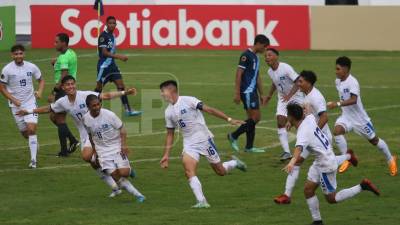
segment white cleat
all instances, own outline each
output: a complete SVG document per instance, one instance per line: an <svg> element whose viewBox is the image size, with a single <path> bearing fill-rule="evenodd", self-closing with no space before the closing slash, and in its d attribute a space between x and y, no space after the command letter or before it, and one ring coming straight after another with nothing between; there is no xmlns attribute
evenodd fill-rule
<svg viewBox="0 0 400 225"><path fill-rule="evenodd" d="M123 191L119 189L117 190L112 191L112 193L108 196L111 198L113 198L121 194L122 192Z"/></svg>
<svg viewBox="0 0 400 225"><path fill-rule="evenodd" d="M29 165L29 168L34 169L38 168L37 167L37 165L36 161L32 160L31 161Z"/></svg>

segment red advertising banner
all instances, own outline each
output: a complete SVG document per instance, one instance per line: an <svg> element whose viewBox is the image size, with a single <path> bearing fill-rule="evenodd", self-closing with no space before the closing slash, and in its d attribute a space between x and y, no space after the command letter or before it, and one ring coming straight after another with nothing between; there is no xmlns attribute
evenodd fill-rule
<svg viewBox="0 0 400 225"><path fill-rule="evenodd" d="M115 32L117 45L121 48L188 48L211 49L242 49L252 45L256 34L262 33L268 36L272 45L280 49L303 50L310 48L310 22L308 6L260 6L238 5L106 5L105 10L105 15L101 17L103 30L106 17L113 14L117 20L117 28ZM35 5L31 7L32 23L32 48L53 48L55 35L60 32L67 32L70 36L70 45L76 48L91 48L97 45L97 11L93 9L91 5L69 5L57 6Z"/></svg>

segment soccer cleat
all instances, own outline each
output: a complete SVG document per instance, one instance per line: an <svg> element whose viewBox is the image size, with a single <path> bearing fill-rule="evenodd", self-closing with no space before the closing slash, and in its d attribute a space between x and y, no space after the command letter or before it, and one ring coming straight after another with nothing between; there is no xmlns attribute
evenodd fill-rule
<svg viewBox="0 0 400 225"><path fill-rule="evenodd" d="M347 160L345 161L340 165L339 169L339 173L344 173L349 167L351 163Z"/></svg>
<svg viewBox="0 0 400 225"><path fill-rule="evenodd" d="M121 194L122 192L122 190L118 189L117 190L113 190L111 194L108 196L111 198L117 197L116 196Z"/></svg>
<svg viewBox="0 0 400 225"><path fill-rule="evenodd" d="M138 111L132 110L134 111L129 111L125 112L125 115L128 116L138 116L142 114L144 112L140 111Z"/></svg>
<svg viewBox="0 0 400 225"><path fill-rule="evenodd" d="M379 196L380 194L380 192L376 186L369 180L365 178L361 181L360 185L362 189L363 190L370 191L374 193L375 195Z"/></svg>
<svg viewBox="0 0 400 225"><path fill-rule="evenodd" d="M131 167L130 174L129 175L132 179L136 177L136 173L134 169L132 168Z"/></svg>
<svg viewBox="0 0 400 225"><path fill-rule="evenodd" d="M68 150L68 154L70 154L76 151L76 150L81 144L81 143L77 141L78 142L75 142L71 144L70 145L69 149Z"/></svg>
<svg viewBox="0 0 400 225"><path fill-rule="evenodd" d="M350 156L350 159L348 160L351 164L352 165L355 167L357 167L358 163L358 159L353 151L354 150L349 149L347 152L347 154L351 155Z"/></svg>
<svg viewBox="0 0 400 225"><path fill-rule="evenodd" d="M398 172L397 165L397 156L392 156L392 158L389 163L388 165L391 177L392 176L396 176Z"/></svg>
<svg viewBox="0 0 400 225"><path fill-rule="evenodd" d="M312 221L314 222L310 224L312 225L323 225L323 224L322 220L317 220L319 221Z"/></svg>
<svg viewBox="0 0 400 225"><path fill-rule="evenodd" d="M234 151L239 152L239 148L238 145L237 140L233 138L231 134L229 133L227 136L228 141L229 141L231 146Z"/></svg>
<svg viewBox="0 0 400 225"><path fill-rule="evenodd" d="M274 202L278 204L290 204L291 202L291 198L285 194L281 194L283 195L280 195L274 198Z"/></svg>
<svg viewBox="0 0 400 225"><path fill-rule="evenodd" d="M292 158L292 154L287 152L283 152L280 157L280 161L284 161L288 160Z"/></svg>
<svg viewBox="0 0 400 225"><path fill-rule="evenodd" d="M233 155L232 158L234 160L238 163L237 164L236 168L244 172L248 171L247 170L247 165L237 157Z"/></svg>
<svg viewBox="0 0 400 225"><path fill-rule="evenodd" d="M29 165L29 168L34 169L38 168L37 167L37 165L36 161L32 160L31 161Z"/></svg>
<svg viewBox="0 0 400 225"><path fill-rule="evenodd" d="M139 203L143 203L146 199L145 196L141 195L137 196L134 197L136 197L136 201Z"/></svg>
<svg viewBox="0 0 400 225"><path fill-rule="evenodd" d="M264 149L260 148L252 147L254 148L247 149L247 147L244 151L248 153L263 153L266 151Z"/></svg>
<svg viewBox="0 0 400 225"><path fill-rule="evenodd" d="M192 206L191 208L195 208L197 209L204 208L208 208L212 207L206 202L208 201L202 201L204 202L199 202Z"/></svg>
<svg viewBox="0 0 400 225"><path fill-rule="evenodd" d="M68 153L67 153L60 151L57 155L57 157L61 158L64 157L68 157Z"/></svg>

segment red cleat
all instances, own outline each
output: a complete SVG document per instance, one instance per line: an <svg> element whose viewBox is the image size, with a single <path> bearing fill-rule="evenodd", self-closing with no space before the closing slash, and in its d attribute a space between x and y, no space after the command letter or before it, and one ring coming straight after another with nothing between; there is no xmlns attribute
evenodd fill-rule
<svg viewBox="0 0 400 225"><path fill-rule="evenodd" d="M283 194L281 195L280 195L274 198L274 202L278 204L290 204L291 200L290 197L284 194Z"/></svg>
<svg viewBox="0 0 400 225"><path fill-rule="evenodd" d="M353 151L354 150L348 149L347 154L348 154L352 157L348 160L354 167L357 167L358 163L358 159Z"/></svg>
<svg viewBox="0 0 400 225"><path fill-rule="evenodd" d="M380 192L376 186L369 180L365 178L361 181L360 185L363 191L364 190L370 191L372 192L376 195L379 196L380 194Z"/></svg>

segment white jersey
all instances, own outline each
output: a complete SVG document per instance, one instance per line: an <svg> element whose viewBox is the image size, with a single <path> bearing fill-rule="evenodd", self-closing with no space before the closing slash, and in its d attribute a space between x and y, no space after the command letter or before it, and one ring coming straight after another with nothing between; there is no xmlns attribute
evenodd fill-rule
<svg viewBox="0 0 400 225"><path fill-rule="evenodd" d="M318 127L314 116L310 114L311 115L306 116L300 125L297 131L297 135L296 146L301 146L303 150L307 150L308 151L315 156L314 165L318 167L320 171L326 173L335 171L337 168L337 164L335 156L330 142L326 136L319 127Z"/></svg>
<svg viewBox="0 0 400 225"><path fill-rule="evenodd" d="M179 96L177 102L174 104L169 104L165 111L165 119L167 128L172 128L179 127L182 133L183 137L184 147L194 144L203 142L213 137L213 135L208 129L206 124L202 113L200 109L198 109L198 105L201 104L201 101L194 97L186 96Z"/></svg>
<svg viewBox="0 0 400 225"><path fill-rule="evenodd" d="M295 84L295 81L298 77L299 76L289 64L283 62L279 62L278 68L274 71L271 67L268 69L268 73L272 81L276 87L278 95L278 99L282 99L284 96L288 95ZM305 96L299 91L291 98L300 97L298 98L302 98Z"/></svg>
<svg viewBox="0 0 400 225"><path fill-rule="evenodd" d="M102 108L98 116L93 118L89 111L84 115L83 120L84 125L91 136L95 146L96 152L100 159L122 151L121 150L121 139L120 130L123 126L122 122L112 111Z"/></svg>
<svg viewBox="0 0 400 225"><path fill-rule="evenodd" d="M310 112L315 118L317 123L318 123L320 114L327 111L326 105L326 101L322 94L321 93L317 88L313 87L313 88L306 96L305 94L304 103L305 107L311 110L311 112ZM328 127L328 124L325 124L324 129Z"/></svg>
<svg viewBox="0 0 400 225"><path fill-rule="evenodd" d="M37 66L27 61L23 61L23 64L19 66L14 61L7 64L2 70L0 78L0 82L6 84L7 90L10 94L21 102L21 106L22 108L26 106L32 105L36 105L36 99L34 95L33 77L37 80L41 79L41 72ZM16 107L10 100L9 103L9 107Z"/></svg>
<svg viewBox="0 0 400 225"><path fill-rule="evenodd" d="M341 81L340 79L336 79L335 84L336 82L336 88L339 94L340 100L343 101L350 99L352 94L357 96L357 103L352 105L346 106L342 106L341 108L343 116L357 124L363 125L369 122L370 119L364 108L362 103L360 91L360 87L358 81L350 74L345 81Z"/></svg>

